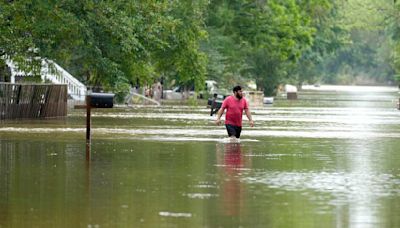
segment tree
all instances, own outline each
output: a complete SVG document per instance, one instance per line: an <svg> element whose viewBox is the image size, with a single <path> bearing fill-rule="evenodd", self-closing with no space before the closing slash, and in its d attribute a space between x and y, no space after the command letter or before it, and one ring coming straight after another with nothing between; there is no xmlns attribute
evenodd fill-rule
<svg viewBox="0 0 400 228"><path fill-rule="evenodd" d="M270 95L274 92L273 90L279 83L279 79L283 77L286 73L282 70L283 63L289 59L295 59L296 55L295 51L296 41L293 39L294 31L298 19L296 13L298 13L294 2L282 4L278 1L271 1L266 4L254 2L249 3L245 2L240 9L236 22L238 25L237 31L244 42L248 44L247 51L247 62L249 66L244 73L255 79L257 88L264 91L265 95Z"/></svg>
<svg viewBox="0 0 400 228"><path fill-rule="evenodd" d="M315 1L305 1L301 2L302 13L310 16L311 26L315 28L316 32L313 35L313 43L303 53L297 64L294 65L290 72L293 78L294 82L299 84L299 88L303 82L314 83L319 82L325 73L323 68L321 66L325 61L326 58L334 54L336 50L337 50L348 42L348 34L346 30L338 19L340 18L339 5L343 1L321 0L317 0Z"/></svg>
<svg viewBox="0 0 400 228"><path fill-rule="evenodd" d="M264 93L269 95L273 93L276 86L280 83L282 78L287 74L286 68L290 62L295 62L300 56L303 50L311 44L312 40L311 36L314 30L309 24L309 19L300 13L299 5L295 0L283 1L278 0L264 1L236 0L237 1L216 1L212 3L213 7L207 24L215 31L220 32L219 39L215 39L213 45L217 45L218 54L213 56L224 56L224 58L220 58L222 67L227 72L232 69L231 74L227 74L231 79L233 75L239 74L242 77L255 79L258 89L264 90Z"/></svg>
<svg viewBox="0 0 400 228"><path fill-rule="evenodd" d="M394 49L391 62L394 70L394 78L400 86L400 3L396 1L394 1L394 3L390 9L388 18L387 19L389 26L389 31L391 35L391 37L393 41L392 46L393 44Z"/></svg>
<svg viewBox="0 0 400 228"><path fill-rule="evenodd" d="M117 92L126 92L129 82L149 82L165 71L176 71L181 82L193 81L196 85L202 85L204 80L205 57L199 50L198 43L206 34L202 28L202 16L206 1L198 1L194 3L185 0L163 1L131 1L127 0L113 1L75 0L55 1L37 0L34 4L28 0L0 2L0 33L0 55L10 57L19 64L25 70L39 69L40 65L37 57L55 60L87 85L98 86ZM169 57L173 57L170 62L164 60Z"/></svg>
<svg viewBox="0 0 400 228"><path fill-rule="evenodd" d="M390 63L393 62L390 53L392 42L387 28L388 18L391 13L392 4L388 1L366 0L356 0L352 1L345 1L338 5L338 9L340 17L338 22L343 32L345 38L343 44L338 47L335 51L326 56L320 65L321 73L325 77L321 79L326 82L344 84L371 83L390 83L393 79L393 68Z"/></svg>

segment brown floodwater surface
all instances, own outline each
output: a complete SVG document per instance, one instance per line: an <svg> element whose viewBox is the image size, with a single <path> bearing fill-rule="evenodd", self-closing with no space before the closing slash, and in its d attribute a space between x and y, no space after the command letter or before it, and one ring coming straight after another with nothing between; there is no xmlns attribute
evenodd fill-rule
<svg viewBox="0 0 400 228"><path fill-rule="evenodd" d="M187 106L117 106L114 109L92 110L92 149L90 162L85 161L85 110L69 110L68 117L60 119L4 121L0 123L0 227L361 227L400 227L400 111L395 108L399 95L397 89L388 87L320 87L300 92L297 100L292 101L276 98L274 105L251 108L256 127L250 128L244 115L244 125L240 142L232 143L226 139L226 131L223 126L215 126L207 108Z"/></svg>

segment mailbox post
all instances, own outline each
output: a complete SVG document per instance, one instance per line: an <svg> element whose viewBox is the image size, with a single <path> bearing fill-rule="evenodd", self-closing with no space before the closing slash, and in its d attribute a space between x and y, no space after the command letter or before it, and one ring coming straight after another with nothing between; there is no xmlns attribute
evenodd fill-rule
<svg viewBox="0 0 400 228"><path fill-rule="evenodd" d="M90 101L91 103L91 98L90 96L86 96L86 160L89 161L90 161L91 142L91 108Z"/></svg>
<svg viewBox="0 0 400 228"><path fill-rule="evenodd" d="M87 95L86 96L86 105L82 106L75 106L75 108L85 108L86 110L86 160L90 162L91 141L91 109L94 108L112 108L113 104L114 94L110 93L91 93Z"/></svg>

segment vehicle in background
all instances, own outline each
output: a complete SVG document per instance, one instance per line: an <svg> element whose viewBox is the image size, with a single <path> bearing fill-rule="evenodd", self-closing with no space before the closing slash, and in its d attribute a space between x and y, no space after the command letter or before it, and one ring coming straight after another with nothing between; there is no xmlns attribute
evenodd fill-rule
<svg viewBox="0 0 400 228"><path fill-rule="evenodd" d="M172 100L183 99L184 95L184 91L183 87L179 86L177 86L171 90L164 90L163 93L163 99L168 99ZM193 97L195 94L194 87L189 89L189 94L188 92L189 97Z"/></svg>
<svg viewBox="0 0 400 228"><path fill-rule="evenodd" d="M274 97L264 97L263 99L263 103L266 104L273 104L274 100Z"/></svg>
<svg viewBox="0 0 400 228"><path fill-rule="evenodd" d="M217 92L218 89L217 82L213 80L206 80L205 82L205 86L207 93L212 95Z"/></svg>
<svg viewBox="0 0 400 228"><path fill-rule="evenodd" d="M197 97L201 99L205 99L211 97L215 94L223 96L226 94L226 91L218 89L217 82L213 80L206 80L205 83L204 90L200 91L197 93ZM183 99L184 97L184 87L182 86L177 86L170 90L164 90L163 93L163 98L166 99ZM195 96L195 89L192 85L189 89L188 96L191 97Z"/></svg>

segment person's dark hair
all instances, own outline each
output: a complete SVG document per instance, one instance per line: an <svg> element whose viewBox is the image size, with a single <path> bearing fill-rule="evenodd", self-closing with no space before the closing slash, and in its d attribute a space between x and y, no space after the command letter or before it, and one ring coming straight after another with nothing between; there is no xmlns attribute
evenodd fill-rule
<svg viewBox="0 0 400 228"><path fill-rule="evenodd" d="M235 86L233 89L233 92L238 92L236 91L242 90L241 86L237 85L239 86Z"/></svg>

